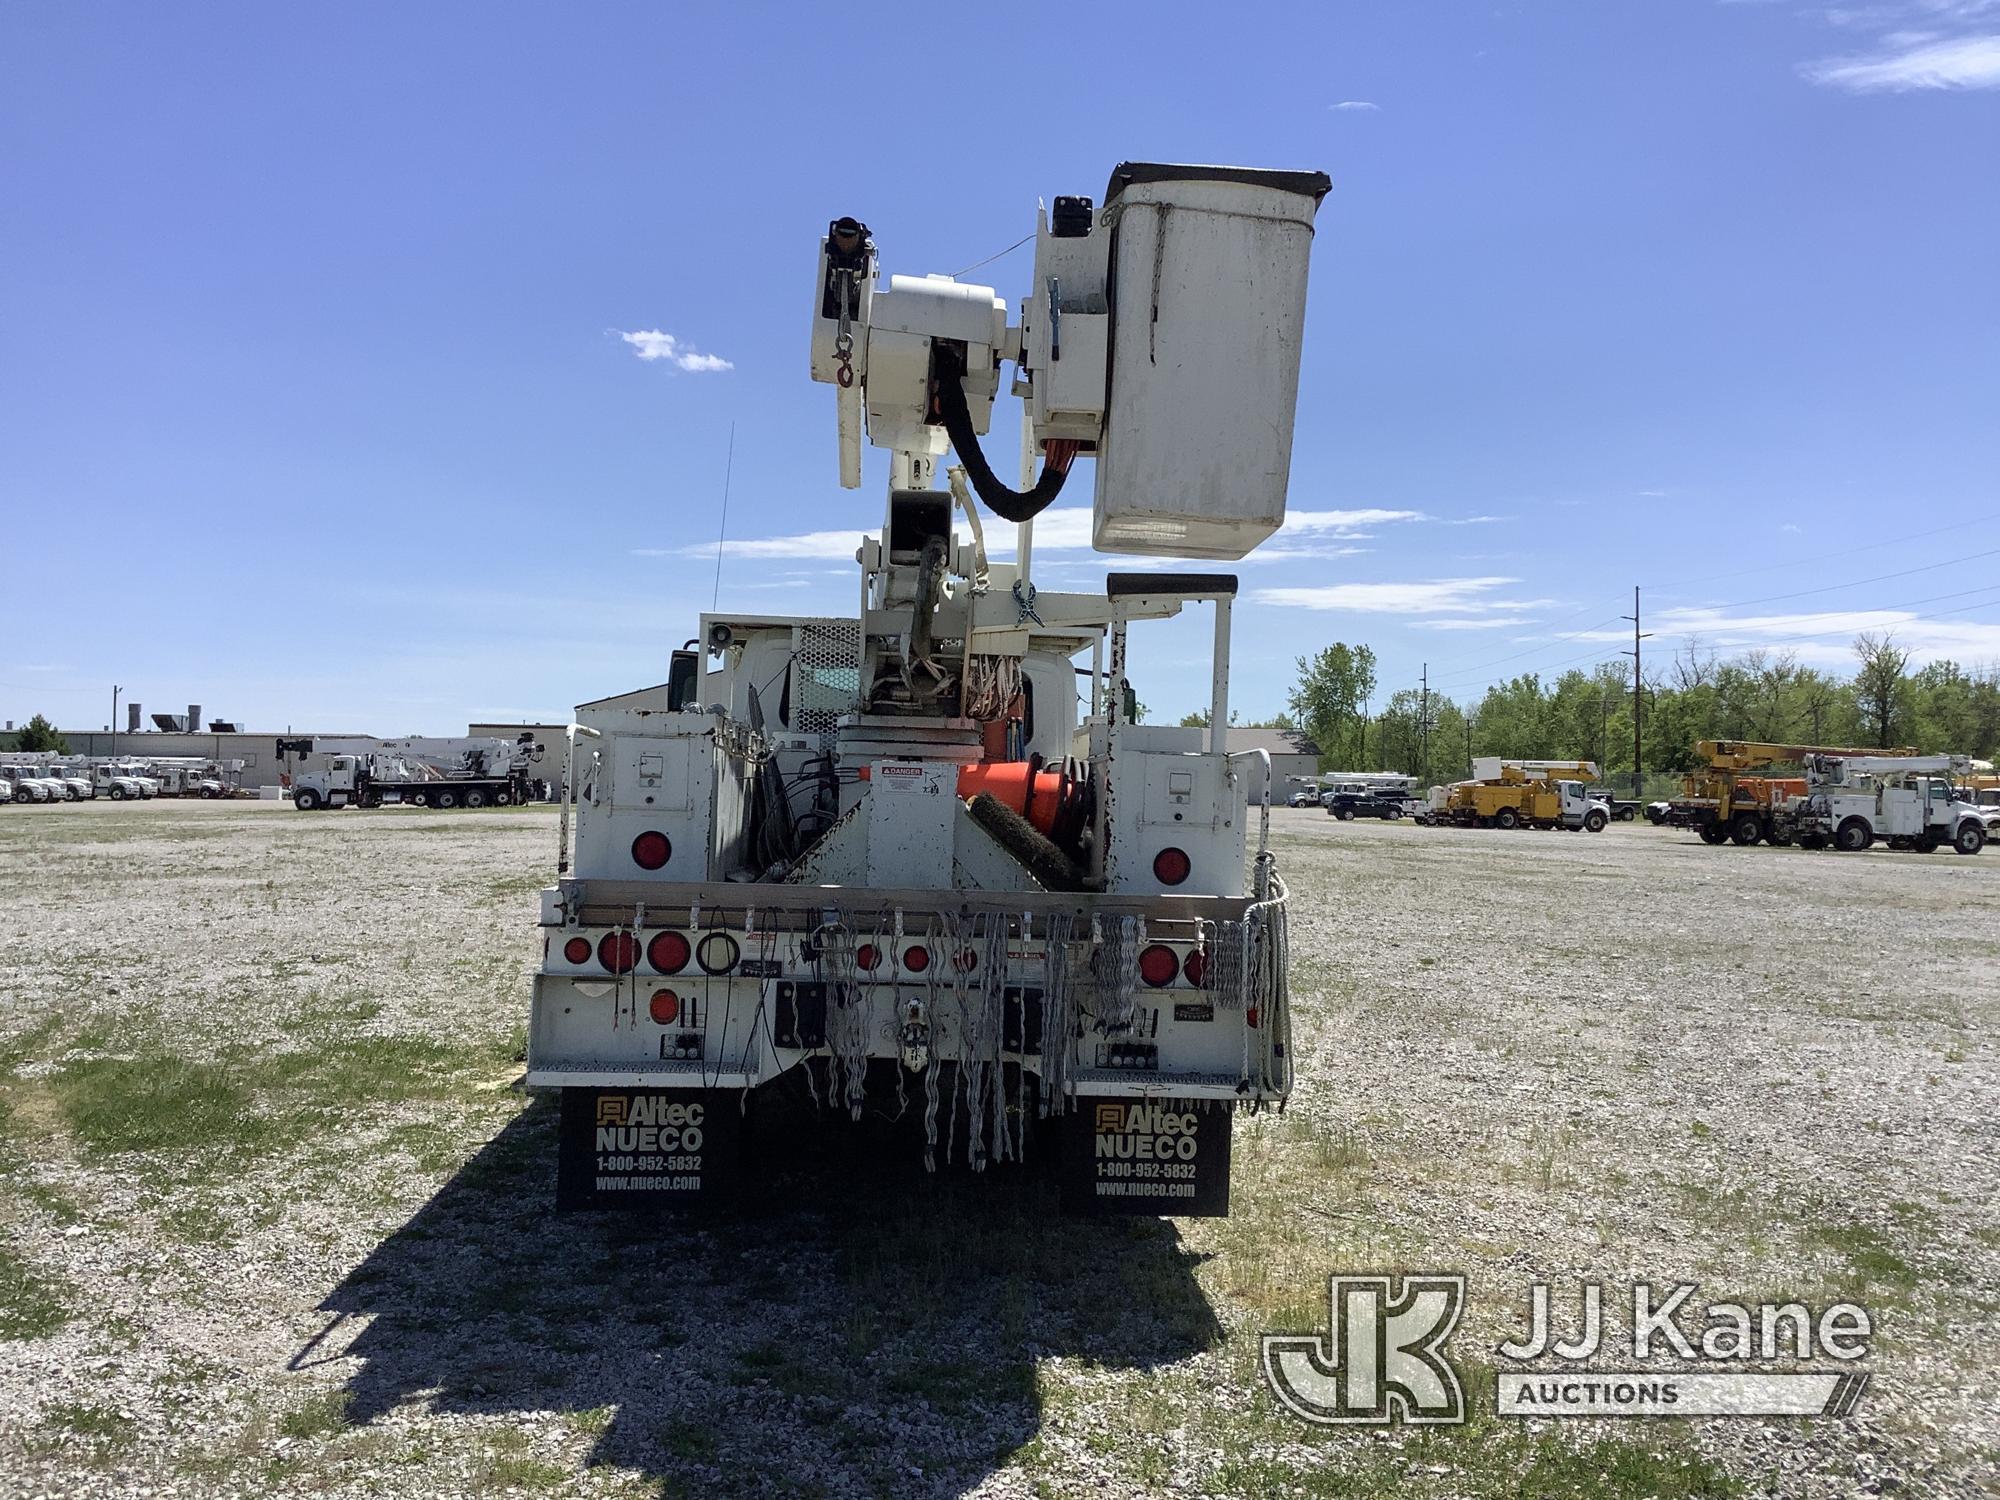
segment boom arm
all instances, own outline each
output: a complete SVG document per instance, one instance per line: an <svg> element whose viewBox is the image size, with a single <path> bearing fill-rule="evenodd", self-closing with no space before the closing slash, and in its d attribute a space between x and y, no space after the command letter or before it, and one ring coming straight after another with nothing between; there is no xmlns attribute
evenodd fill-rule
<svg viewBox="0 0 2000 1500"><path fill-rule="evenodd" d="M1801 763L1809 756L1853 757L1864 756L1894 756L1915 754L1914 749L1861 749L1762 742L1704 741L1697 742L1696 751L1716 771L1742 772L1765 768L1778 763Z"/></svg>

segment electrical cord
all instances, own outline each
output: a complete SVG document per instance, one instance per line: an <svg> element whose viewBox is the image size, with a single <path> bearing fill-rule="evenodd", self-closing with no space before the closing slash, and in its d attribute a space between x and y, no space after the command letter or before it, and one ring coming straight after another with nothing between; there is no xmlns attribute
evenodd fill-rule
<svg viewBox="0 0 2000 1500"><path fill-rule="evenodd" d="M1002 519L1017 523L1028 521L1048 507L1060 494L1077 450L1075 441L1052 440L1045 444L1044 466L1034 486L1025 492L1013 490L997 478L980 448L963 387L965 370L963 353L941 344L935 348L937 408L951 442L980 498Z"/></svg>

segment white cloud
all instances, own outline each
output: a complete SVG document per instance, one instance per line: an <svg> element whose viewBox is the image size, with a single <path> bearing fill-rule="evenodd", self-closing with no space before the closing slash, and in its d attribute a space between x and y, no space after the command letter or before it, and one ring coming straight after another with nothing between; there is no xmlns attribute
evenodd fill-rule
<svg viewBox="0 0 2000 1500"><path fill-rule="evenodd" d="M2000 34L1974 34L1939 40L1886 39L1887 49L1871 55L1827 58L1800 65L1802 74L1813 83L1861 93L1954 89L1979 89L2000 87Z"/></svg>
<svg viewBox="0 0 2000 1500"><path fill-rule="evenodd" d="M734 369L731 362L718 356L697 352L692 346L684 344L674 335L656 329L643 331L611 330L632 347L640 360L650 362L665 360L682 370L692 373L718 372Z"/></svg>
<svg viewBox="0 0 2000 1500"><path fill-rule="evenodd" d="M1410 622L1416 627L1437 630L1478 630L1520 626L1531 623L1528 617L1515 615L1499 617L1445 618Z"/></svg>
<svg viewBox="0 0 2000 1500"><path fill-rule="evenodd" d="M1276 537L1242 560L1244 564L1305 559L1334 559L1356 555L1367 549L1342 544L1369 538L1364 527L1433 521L1421 511L1379 508L1291 510ZM857 526L850 530L827 530L773 537L727 540L721 545L724 556L761 559L794 558L850 560L863 537L877 528ZM1036 517L1033 544L1037 556L1092 550L1093 508L1088 505L1065 505L1050 508ZM995 559L1011 559L1014 554L1016 527L981 509L981 518L988 554ZM688 556L714 558L718 546L713 541L678 547L644 547L630 549L632 555L644 557ZM1101 565L1130 568L1145 560L1105 554ZM1448 524L1477 524L1506 518L1479 516Z"/></svg>
<svg viewBox="0 0 2000 1500"><path fill-rule="evenodd" d="M1282 533L1329 533L1346 536L1363 536L1362 527L1424 521L1430 519L1424 512L1408 510L1364 508L1325 510L1288 510Z"/></svg>
<svg viewBox="0 0 2000 1500"><path fill-rule="evenodd" d="M720 542L720 550L725 557L768 560L781 559L852 560L867 532L859 526L848 529L828 530L766 538L732 538ZM632 548L632 555L647 557L677 556L715 558L719 543L705 542L680 548Z"/></svg>
<svg viewBox="0 0 2000 1500"><path fill-rule="evenodd" d="M1946 657L1966 664L2000 660L2000 623L1925 617L1907 609L1856 609L1737 615L1720 608L1694 606L1665 609L1647 615L1645 625L1657 638L1649 649L1669 653L1690 642L1725 655L1757 646L1790 653L1806 664L1839 667L1852 666L1851 641L1860 633L1892 634L1918 664ZM1576 641L1630 643L1630 630L1592 630L1569 636ZM1992 608L1990 602L1972 608Z"/></svg>
<svg viewBox="0 0 2000 1500"><path fill-rule="evenodd" d="M1360 100L1344 100L1329 106L1330 110L1343 111L1379 112L1380 106L1370 101Z"/></svg>
<svg viewBox="0 0 2000 1500"><path fill-rule="evenodd" d="M1515 577L1494 576L1405 582L1358 582L1306 587L1267 587L1253 591L1253 602L1284 607L1386 614L1479 614L1536 608L1550 601L1492 598L1491 591L1521 582Z"/></svg>

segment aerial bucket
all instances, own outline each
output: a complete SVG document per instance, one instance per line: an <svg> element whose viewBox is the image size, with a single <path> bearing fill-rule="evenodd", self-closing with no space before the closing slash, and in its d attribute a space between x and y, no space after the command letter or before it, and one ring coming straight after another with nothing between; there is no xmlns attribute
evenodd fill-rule
<svg viewBox="0 0 2000 1500"><path fill-rule="evenodd" d="M1331 182L1324 173L1126 163L1113 172L1102 218L1114 225L1109 403L1097 456L1093 543L1098 551L1219 559L1240 559L1282 526L1286 505L1314 215Z"/></svg>

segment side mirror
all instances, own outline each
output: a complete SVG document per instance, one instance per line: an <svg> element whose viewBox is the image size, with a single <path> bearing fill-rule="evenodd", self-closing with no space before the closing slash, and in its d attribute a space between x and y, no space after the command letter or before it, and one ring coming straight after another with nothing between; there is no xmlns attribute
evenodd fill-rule
<svg viewBox="0 0 2000 1500"><path fill-rule="evenodd" d="M683 649L672 652L668 685L668 710L676 713L696 704L698 691L699 663L698 653L690 650Z"/></svg>

